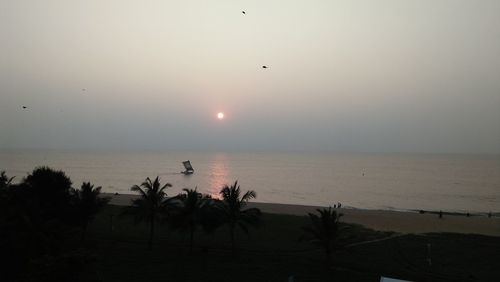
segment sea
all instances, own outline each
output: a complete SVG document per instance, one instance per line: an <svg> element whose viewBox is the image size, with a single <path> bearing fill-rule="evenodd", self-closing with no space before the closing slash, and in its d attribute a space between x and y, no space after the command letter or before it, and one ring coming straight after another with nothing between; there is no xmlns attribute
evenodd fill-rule
<svg viewBox="0 0 500 282"><path fill-rule="evenodd" d="M133 185L142 183L146 177L154 178L159 176L162 183L171 183L174 187L168 188L167 195L177 195L184 188L191 188L218 198L220 189L237 181L243 191L254 190L257 194L256 202L325 206L341 205L345 207L368 209L397 210L424 210L479 213L500 212L500 155L404 154L399 154L275 152L132 151L68 151L46 150L0 150L0 170L4 170L18 182L37 166L48 166L65 172L71 179L75 188L88 181L97 186L101 186L103 192L133 194L130 189ZM195 172L191 175L184 175L182 161L190 160Z"/></svg>

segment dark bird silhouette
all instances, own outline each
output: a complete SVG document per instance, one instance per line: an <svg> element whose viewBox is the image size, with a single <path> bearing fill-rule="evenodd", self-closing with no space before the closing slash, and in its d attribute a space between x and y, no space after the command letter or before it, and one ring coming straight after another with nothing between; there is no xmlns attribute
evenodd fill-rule
<svg viewBox="0 0 500 282"><path fill-rule="evenodd" d="M26 106L22 106L23 109L27 109L27 107Z"/></svg>
<svg viewBox="0 0 500 282"><path fill-rule="evenodd" d="M244 11L242 11L242 14L246 14L246 12Z"/></svg>
<svg viewBox="0 0 500 282"><path fill-rule="evenodd" d="M262 67L263 69L267 69L268 67L264 65Z"/></svg>
<svg viewBox="0 0 500 282"><path fill-rule="evenodd" d="M86 88L82 88L82 91L86 91Z"/></svg>

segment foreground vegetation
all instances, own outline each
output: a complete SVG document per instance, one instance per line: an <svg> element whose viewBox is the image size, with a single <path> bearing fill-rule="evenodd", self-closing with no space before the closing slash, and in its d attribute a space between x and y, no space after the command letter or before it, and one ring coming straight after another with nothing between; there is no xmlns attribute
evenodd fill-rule
<svg viewBox="0 0 500 282"><path fill-rule="evenodd" d="M147 224L134 225L132 218L119 218L113 221L113 230L110 226L110 218L121 211L121 207L108 206L96 219L89 231L93 240L86 245L97 255L92 270L103 281L286 281L291 274L297 281L379 281L381 275L416 281L496 281L500 274L500 238L475 235L443 234L409 235L400 236L396 234L378 232L355 225L341 224L340 226L344 231L338 242L342 246L334 254L330 263L325 266L324 251L309 244L298 240L303 233L301 227L309 225L310 219L306 216L263 214L261 227L246 235L238 230L238 256L233 258L227 229L220 229L211 234L199 233L193 251L189 252L189 237L187 233L171 231L165 226L159 227L153 250L149 252L144 243L149 234ZM427 244L431 244L431 266L427 265Z"/></svg>
<svg viewBox="0 0 500 282"><path fill-rule="evenodd" d="M164 194L169 184L160 185L159 179L145 181L142 186L133 186L143 197L130 208L109 205L98 197L100 190L89 183L83 183L80 189L71 188L72 182L62 172L40 167L17 185L11 185L11 179L3 173L0 178L0 254L7 263L2 265L3 281L286 281L293 275L293 281L379 281L381 275L416 281L495 281L500 275L500 238L474 235L445 234L403 235L376 231L338 221L342 216L331 209L321 210L317 215L301 216L262 214L257 210L245 209L246 201L255 197L254 191L240 192L238 184L222 187L220 202L202 195L194 189L187 189L173 201ZM248 226L257 227L248 233Z"/></svg>

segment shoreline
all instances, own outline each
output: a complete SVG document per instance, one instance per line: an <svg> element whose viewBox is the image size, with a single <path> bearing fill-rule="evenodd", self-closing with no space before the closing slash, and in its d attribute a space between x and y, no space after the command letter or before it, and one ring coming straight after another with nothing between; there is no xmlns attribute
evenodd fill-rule
<svg viewBox="0 0 500 282"><path fill-rule="evenodd" d="M500 217L495 217L489 218L485 216L472 215L468 218L465 214L449 213L443 212L443 218L439 218L438 214L434 211L426 211L422 213L414 211L372 210L352 208L337 208L336 210L343 214L341 221L354 224L359 224L372 229L382 231L390 231L400 233L413 233L417 234L428 233L438 233L443 232L467 234L476 234L490 236L500 237ZM267 213L300 216L305 216L309 213L315 213L317 208L326 208L321 206L298 205L288 204L271 203L249 202L247 207L252 207L259 208L262 212ZM138 195L128 194L122 194L102 193L102 196L111 197L110 204L114 205L123 206L129 205L131 200L138 197Z"/></svg>

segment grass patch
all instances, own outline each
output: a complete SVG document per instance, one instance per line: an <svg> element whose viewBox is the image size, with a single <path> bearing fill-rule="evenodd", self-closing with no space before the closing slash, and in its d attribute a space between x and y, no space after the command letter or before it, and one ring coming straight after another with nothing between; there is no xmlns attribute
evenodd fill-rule
<svg viewBox="0 0 500 282"><path fill-rule="evenodd" d="M129 217L118 217L121 207L107 206L89 227L87 247L97 258L93 266L97 277L104 281L284 281L292 274L297 281L378 281L381 275L417 281L493 281L500 276L500 238L474 235L444 234L409 235L390 237L395 233L374 231L358 225L342 224L344 232L338 242L345 246L367 241L373 242L340 249L334 254L332 264L326 265L323 252L306 243L300 243L298 239L302 233L301 227L308 224L308 217L287 215L263 214L261 227L252 229L248 235L238 232L236 236L238 251L237 257L232 257L228 229L223 227L211 234L205 234L199 229L195 236L195 247L193 253L189 253L189 242L188 235L170 230L162 224L158 227L152 252L147 250L148 227L143 224L134 224L133 219ZM431 255L432 265L429 266L427 258L428 253L427 244L431 244ZM111 217L114 225L111 229Z"/></svg>

